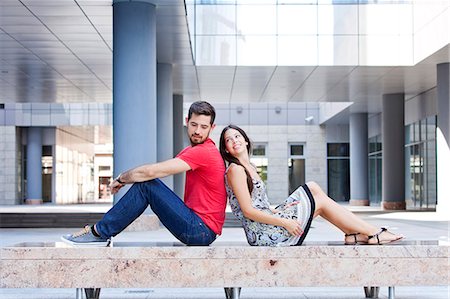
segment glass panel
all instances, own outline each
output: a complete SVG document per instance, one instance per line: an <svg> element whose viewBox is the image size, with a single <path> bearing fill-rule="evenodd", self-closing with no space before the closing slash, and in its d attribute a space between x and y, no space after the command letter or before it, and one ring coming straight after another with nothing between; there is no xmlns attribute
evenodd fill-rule
<svg viewBox="0 0 450 299"><path fill-rule="evenodd" d="M411 153L410 157L411 179L412 195L411 197L414 202L414 206L418 207L422 207L423 199L423 155L422 144L416 144L410 147L410 153Z"/></svg>
<svg viewBox="0 0 450 299"><path fill-rule="evenodd" d="M420 137L420 131L421 129L420 122L420 121L413 124L414 128L414 136L413 138L414 142L419 142L421 140Z"/></svg>
<svg viewBox="0 0 450 299"><path fill-rule="evenodd" d="M268 182L267 181L267 173L268 159L266 158L259 158L253 157L249 160L256 166L257 172L258 174L264 183Z"/></svg>
<svg viewBox="0 0 450 299"><path fill-rule="evenodd" d="M349 159L328 159L328 193L330 197L336 201L348 201L350 197L350 163Z"/></svg>
<svg viewBox="0 0 450 299"><path fill-rule="evenodd" d="M437 181L436 158L436 144L434 140L433 140L426 143L426 181L425 183L426 189L427 207L435 207L437 203Z"/></svg>
<svg viewBox="0 0 450 299"><path fill-rule="evenodd" d="M381 154L378 154L369 156L369 199L371 203L380 203L381 201L382 176L382 158Z"/></svg>
<svg viewBox="0 0 450 299"><path fill-rule="evenodd" d="M371 137L373 138L369 138L369 153L376 152L376 137Z"/></svg>
<svg viewBox="0 0 450 299"><path fill-rule="evenodd" d="M318 5L318 34L335 35L341 34L352 35L358 35L358 5Z"/></svg>
<svg viewBox="0 0 450 299"><path fill-rule="evenodd" d="M278 8L278 35L317 35L317 6L313 5L279 5Z"/></svg>
<svg viewBox="0 0 450 299"><path fill-rule="evenodd" d="M382 35L371 34L367 35L359 35L359 54L360 60L359 64L370 65L408 65L413 64L413 57L412 53L413 47L409 46L413 43L412 35L402 35L398 36L392 35Z"/></svg>
<svg viewBox="0 0 450 299"><path fill-rule="evenodd" d="M289 170L289 194L293 193L298 187L304 184L305 184L305 159L289 159L289 164L288 162Z"/></svg>
<svg viewBox="0 0 450 299"><path fill-rule="evenodd" d="M303 145L291 145L290 148L290 155L293 156L303 156L304 154L304 150Z"/></svg>
<svg viewBox="0 0 450 299"><path fill-rule="evenodd" d="M327 146L327 156L330 157L349 157L349 143L328 143Z"/></svg>
<svg viewBox="0 0 450 299"><path fill-rule="evenodd" d="M407 125L405 128L405 145L409 144L410 142L411 137L410 130L411 125Z"/></svg>
<svg viewBox="0 0 450 299"><path fill-rule="evenodd" d="M252 151L252 155L255 156L265 156L266 154L266 145L254 145Z"/></svg>
<svg viewBox="0 0 450 299"><path fill-rule="evenodd" d="M234 5L196 5L196 25L195 27L197 35L206 35L225 34L232 35L236 34L236 10Z"/></svg>
<svg viewBox="0 0 450 299"><path fill-rule="evenodd" d="M237 36L237 64L240 65L276 65L277 56L276 45L276 36Z"/></svg>
<svg viewBox="0 0 450 299"><path fill-rule="evenodd" d="M236 0L195 0L195 3L198 5L211 4L215 5L220 4L235 4L236 2Z"/></svg>
<svg viewBox="0 0 450 299"><path fill-rule="evenodd" d="M278 4L317 4L317 0L278 0Z"/></svg>
<svg viewBox="0 0 450 299"><path fill-rule="evenodd" d="M358 4L359 1L362 1L360 0L318 0L318 4Z"/></svg>
<svg viewBox="0 0 450 299"><path fill-rule="evenodd" d="M318 63L321 65L358 65L358 35L350 36L341 36L333 35L331 36L318 36Z"/></svg>
<svg viewBox="0 0 450 299"><path fill-rule="evenodd" d="M197 50L196 55L196 65L236 65L236 36L197 36L196 39Z"/></svg>
<svg viewBox="0 0 450 299"><path fill-rule="evenodd" d="M427 136L426 140L435 140L436 138L436 117L434 116L432 117L427 118Z"/></svg>
<svg viewBox="0 0 450 299"><path fill-rule="evenodd" d="M399 5L391 4L387 5L379 4L373 5L359 5L359 30L361 35L412 35L412 27L411 25L413 21L412 16L413 14L412 9L412 5Z"/></svg>
<svg viewBox="0 0 450 299"><path fill-rule="evenodd" d="M267 4L271 4L275 5L277 2L277 0L236 0L236 2L238 5L241 4L249 4L254 5Z"/></svg>
<svg viewBox="0 0 450 299"><path fill-rule="evenodd" d="M318 65L318 59L317 36L278 36L278 65L300 65L304 66L309 65Z"/></svg>
<svg viewBox="0 0 450 299"><path fill-rule="evenodd" d="M259 5L255 6L251 5L239 5L236 7L237 11L237 32L243 35L253 34L270 35L276 35L276 5Z"/></svg>

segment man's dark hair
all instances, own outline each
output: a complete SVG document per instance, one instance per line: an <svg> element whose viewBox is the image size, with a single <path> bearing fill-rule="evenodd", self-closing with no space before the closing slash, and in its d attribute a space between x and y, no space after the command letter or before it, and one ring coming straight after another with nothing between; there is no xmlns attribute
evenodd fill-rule
<svg viewBox="0 0 450 299"><path fill-rule="evenodd" d="M190 120L192 116L192 114L202 115L206 115L211 117L210 124L212 125L214 122L216 113L214 108L212 105L205 101L196 101L190 106L188 114L188 120Z"/></svg>

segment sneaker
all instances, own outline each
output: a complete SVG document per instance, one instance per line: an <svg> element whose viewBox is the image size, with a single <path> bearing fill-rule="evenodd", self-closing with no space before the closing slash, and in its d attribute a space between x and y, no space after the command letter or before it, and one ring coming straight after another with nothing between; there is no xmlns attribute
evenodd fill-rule
<svg viewBox="0 0 450 299"><path fill-rule="evenodd" d="M61 238L64 242L68 243L74 246L109 246L110 242L110 239L106 239L101 237L98 237L93 234L90 226L86 225L82 230L76 233L63 236Z"/></svg>

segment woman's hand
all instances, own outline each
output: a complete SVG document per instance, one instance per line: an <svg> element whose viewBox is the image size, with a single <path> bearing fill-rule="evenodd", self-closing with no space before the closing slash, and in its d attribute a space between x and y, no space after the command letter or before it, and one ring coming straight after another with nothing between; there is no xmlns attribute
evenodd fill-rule
<svg viewBox="0 0 450 299"><path fill-rule="evenodd" d="M300 236L303 234L303 230L302 229L299 221L291 219L284 219L283 217L282 222L282 226L292 235L296 236Z"/></svg>

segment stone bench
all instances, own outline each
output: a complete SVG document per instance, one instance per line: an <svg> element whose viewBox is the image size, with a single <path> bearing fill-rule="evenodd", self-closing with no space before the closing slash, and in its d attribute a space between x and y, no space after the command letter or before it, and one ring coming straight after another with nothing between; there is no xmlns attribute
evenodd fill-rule
<svg viewBox="0 0 450 299"><path fill-rule="evenodd" d="M0 248L0 288L71 288L84 289L88 298L99 298L100 288L141 288L224 287L227 298L239 298L241 287L305 287L366 286L366 297L376 298L379 285L389 287L389 298L394 298L394 286L442 286L449 285L449 272L450 266L449 247L434 241L404 241L396 245L374 246L345 246L341 243L325 242L306 243L298 247L252 247L242 243L221 243L217 240L212 247L189 247L175 243L138 243L116 242L113 247L75 248L63 243L24 243L9 247Z"/></svg>

